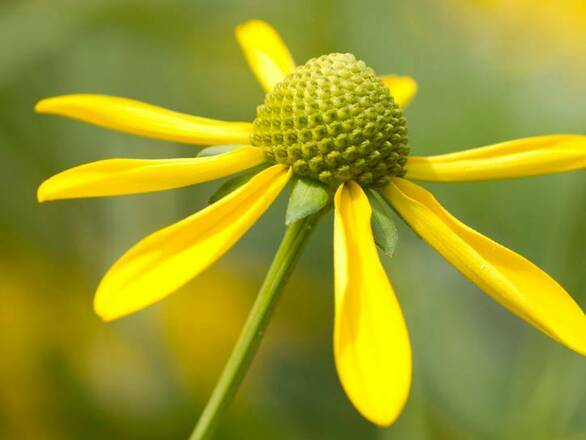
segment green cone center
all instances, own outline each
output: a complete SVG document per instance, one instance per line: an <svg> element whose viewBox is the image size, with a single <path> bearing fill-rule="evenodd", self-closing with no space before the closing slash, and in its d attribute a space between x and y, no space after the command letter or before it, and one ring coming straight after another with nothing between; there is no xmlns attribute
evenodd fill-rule
<svg viewBox="0 0 586 440"><path fill-rule="evenodd" d="M407 156L409 152L406 121L388 89L370 67L350 54L334 53L309 60L306 64L298 67L271 91L266 95L264 103L258 107L251 141L253 145L262 148L268 160L291 166L295 174L317 180L333 186L348 180L354 180L363 186L381 186L387 183L390 177L404 175Z"/></svg>

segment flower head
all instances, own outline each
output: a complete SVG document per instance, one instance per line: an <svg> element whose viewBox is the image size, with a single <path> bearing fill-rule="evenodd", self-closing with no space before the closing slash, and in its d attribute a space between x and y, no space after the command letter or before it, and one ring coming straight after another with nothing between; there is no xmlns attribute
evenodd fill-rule
<svg viewBox="0 0 586 440"><path fill-rule="evenodd" d="M142 240L113 265L100 283L95 300L96 313L108 321L144 308L168 295L216 261L250 228L295 175L295 185L286 218L289 223L324 209L332 192L335 212L334 237L335 297L334 354L342 387L363 417L383 427L392 423L399 415L407 399L411 380L411 348L402 312L378 256L370 221L388 231L391 220L381 206L381 195L417 233L469 279L498 302L552 338L579 353L586 354L586 319L583 312L559 284L527 259L471 229L447 212L429 192L409 180L446 181L489 180L575 170L586 168L586 136L576 135L551 135L511 141L457 153L428 157L408 157L406 120L401 113L418 88L410 77L390 76L377 77L373 70L350 54L327 54L297 67L282 40L273 28L261 21L251 21L238 27L235 34L255 75L267 93L253 123L220 121L186 115L127 99L98 95L74 95L42 100L36 110L74 118L112 129L149 137L191 144L241 144L217 155L161 160L116 159L99 161L67 170L45 181L38 190L39 201L69 198L108 196L178 188L252 169L221 188L216 201L201 211Z"/></svg>
<svg viewBox="0 0 586 440"><path fill-rule="evenodd" d="M263 104L258 107L257 116L253 125L252 144L263 149L268 160L291 166L296 175L319 181L334 187L346 181L353 180L364 186L384 186L392 176L403 176L408 153L406 121L400 109L393 99L389 90L370 68L350 54L331 54L310 60L290 73L268 93Z"/></svg>

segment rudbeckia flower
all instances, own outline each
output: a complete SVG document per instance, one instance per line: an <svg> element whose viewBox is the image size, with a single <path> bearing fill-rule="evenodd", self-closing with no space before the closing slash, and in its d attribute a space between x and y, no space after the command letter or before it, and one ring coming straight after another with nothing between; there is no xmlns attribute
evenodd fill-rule
<svg viewBox="0 0 586 440"><path fill-rule="evenodd" d="M252 226L292 179L295 183L288 211L289 224L328 208L328 197L333 194L334 218L335 306L334 355L340 381L351 402L364 417L381 427L391 424L399 415L409 395L412 369L410 341L402 313L390 282L379 259L372 224L382 231L379 242L393 242L387 208L389 204L414 231L483 291L542 332L580 354L586 354L586 319L581 309L558 283L528 260L458 221L426 190L412 181L448 182L500 179L576 170L586 168L586 136L576 135L552 135L516 140L450 154L428 157L410 156L403 110L418 88L413 78L398 76L377 76L371 68L350 54L331 54L315 58L298 67L277 32L263 21L250 21L236 28L236 37L252 70L267 93L253 123L221 121L187 115L127 99L100 95L72 95L41 100L35 109L39 112L69 117L127 133L188 144L242 146L221 149L221 154L187 158L151 160L127 159L104 160L69 169L45 181L38 190L38 200L109 196L170 189L212 180L251 169L223 186L217 200L201 211L142 240L116 262L101 281L95 297L95 311L106 320L116 319L159 301L213 264Z"/></svg>

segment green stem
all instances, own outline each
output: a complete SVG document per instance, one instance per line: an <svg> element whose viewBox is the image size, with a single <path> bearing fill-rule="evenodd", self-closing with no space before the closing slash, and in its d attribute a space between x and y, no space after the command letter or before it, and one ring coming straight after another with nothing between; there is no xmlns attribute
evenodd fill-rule
<svg viewBox="0 0 586 440"><path fill-rule="evenodd" d="M191 435L190 440L201 440L209 438L219 419L234 397L255 355L276 304L291 272L300 255L301 251L320 215L319 212L298 221L288 227L251 310L237 342L216 386L200 418Z"/></svg>

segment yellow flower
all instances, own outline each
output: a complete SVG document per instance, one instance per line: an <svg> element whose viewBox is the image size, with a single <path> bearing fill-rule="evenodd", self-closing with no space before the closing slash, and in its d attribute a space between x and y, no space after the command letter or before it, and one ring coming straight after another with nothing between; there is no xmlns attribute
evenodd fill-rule
<svg viewBox="0 0 586 440"><path fill-rule="evenodd" d="M498 179L575 170L586 168L586 137L577 135L554 135L517 140L448 155L408 158L405 122L401 112L416 92L416 84L410 77L390 76L376 78L371 70L351 55L333 54L314 59L298 68L277 32L265 22L251 21L238 27L235 34L252 69L267 93L265 103L258 107L255 124L220 121L185 115L127 99L92 95L73 95L42 100L36 111L71 117L116 130L171 141L196 144L239 144L243 147L210 157L154 160L112 159L83 165L54 176L39 186L39 201L126 194L175 188L223 177L266 162L270 164L243 185L201 211L144 239L127 252L106 274L96 293L95 310L106 320L116 319L164 298L217 260L244 234L275 199L293 175L330 187L334 195L335 320L334 347L336 366L343 388L362 416L383 427L394 422L407 400L411 379L411 348L400 306L379 260L371 228L371 206L363 188L376 188L415 231L468 278L504 306L552 338L581 354L586 354L586 320L582 311L564 289L534 264L461 223L447 212L427 191L409 180L460 181Z"/></svg>

